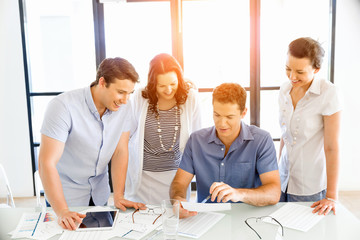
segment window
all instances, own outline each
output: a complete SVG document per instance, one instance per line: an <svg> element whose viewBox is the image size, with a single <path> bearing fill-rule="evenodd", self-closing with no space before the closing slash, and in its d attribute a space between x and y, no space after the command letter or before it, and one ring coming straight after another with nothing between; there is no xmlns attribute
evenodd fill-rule
<svg viewBox="0 0 360 240"><path fill-rule="evenodd" d="M95 78L96 69L95 58L94 29L93 22L92 5L90 1L67 0L54 0L50 2L45 0L23 1L23 11L25 32L22 34L26 41L26 50L28 66L27 78L29 86L28 100L31 107L29 117L29 122L31 134L32 157L34 172L37 168L37 162L38 148L40 141L40 130L45 110L49 101L56 95L61 92L89 85Z"/></svg>
<svg viewBox="0 0 360 240"><path fill-rule="evenodd" d="M249 28L249 1L222 0L220 1L183 1L183 34L184 69L188 78L195 82L198 88L213 88L224 82L234 82L238 83L244 87L250 87L249 41L250 37Z"/></svg>
<svg viewBox="0 0 360 240"><path fill-rule="evenodd" d="M26 17L26 35L29 64L29 74L31 81L31 92L60 92L82 87L88 84L95 79L96 68L95 61L94 32L92 11L92 7L91 3L87 1L69 0L64 1L60 0L54 0L50 2L45 0L38 0L34 1L26 1L25 7Z"/></svg>
<svg viewBox="0 0 360 240"><path fill-rule="evenodd" d="M321 70L318 74L319 77L328 78L328 61L329 45L331 25L329 19L330 5L328 0L315 1L307 0L302 1L288 0L274 0L270 1L261 1L261 41L260 45L261 49L261 70L260 74L262 91L260 97L261 101L260 114L260 127L270 132L273 138L280 138L280 130L278 120L278 90L281 84L288 80L285 71L285 64L288 44L293 40L300 37L310 37L320 42L325 51L325 55ZM306 13L306 17L295 17Z"/></svg>
<svg viewBox="0 0 360 240"><path fill-rule="evenodd" d="M300 1L292 0L250 0L246 1L232 0L149 0L105 1L58 0L23 0L20 8L23 12L23 36L26 40L26 52L28 67L26 82L30 87L28 92L29 118L31 137L31 145L33 149L33 172L36 168L36 159L40 138L40 129L47 102L60 92L86 86L95 79L96 67L104 57L122 56L132 62L139 73L142 85L146 85L149 62L156 54L163 52L173 54L184 67L185 77L194 82L199 90L201 106L211 106L211 92L214 87L224 82L237 82L247 89L248 96L247 105L249 109L244 122L253 123L270 132L274 139L279 140L280 132L278 124L278 103L277 98L280 85L287 80L284 69L287 46L294 39L301 36L309 36L322 42L326 54L320 74L324 77L330 77L332 57L331 39L334 39L330 18L335 7L330 0L313 1L309 0ZM212 107L202 107L203 122L204 127L212 125ZM96 40L103 41L99 45ZM274 145L279 146L278 140Z"/></svg>
<svg viewBox="0 0 360 240"><path fill-rule="evenodd" d="M250 87L249 42L249 2L245 1L222 0L220 1L183 1L183 37L184 73L187 78L194 82L201 92L200 97L202 106L210 106L207 108L201 108L202 112L202 126L207 127L213 125L212 112L212 98L211 89L225 82L234 82L238 83L244 87ZM247 106L249 110L245 120L248 124L250 121L250 114L249 101L247 101Z"/></svg>
<svg viewBox="0 0 360 240"><path fill-rule="evenodd" d="M105 45L106 47L106 57L122 57L130 61L138 72L140 77L141 85L146 85L147 81L147 75L150 61L156 54L163 53L167 53L171 54L172 49L171 44L170 2L136 2L134 3L108 3L104 4Z"/></svg>

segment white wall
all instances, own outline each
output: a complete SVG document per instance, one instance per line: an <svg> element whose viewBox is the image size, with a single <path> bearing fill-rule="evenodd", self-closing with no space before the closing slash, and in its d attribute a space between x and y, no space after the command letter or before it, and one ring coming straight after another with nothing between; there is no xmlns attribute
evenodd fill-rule
<svg viewBox="0 0 360 240"><path fill-rule="evenodd" d="M22 56L20 23L18 1L12 0L0 0L0 95L0 162L7 173L14 196L33 196L32 173L28 127L25 87L24 72Z"/></svg>
<svg viewBox="0 0 360 240"><path fill-rule="evenodd" d="M359 155L360 146L359 142L360 132L359 120L360 114L360 27L360 0L343 0L337 2L336 40L335 63L335 84L341 87L344 97L344 101L341 144L341 162L340 181L339 186L340 190L360 190L360 153Z"/></svg>
<svg viewBox="0 0 360 240"><path fill-rule="evenodd" d="M15 196L33 196L31 160L30 153L28 129L27 114L21 40L18 1L12 0L0 0L0 97L0 160L7 172L9 180ZM360 8L360 0L343 0L337 2L336 50L335 73L335 81L344 94L344 105L342 131L341 156L341 173L339 186L341 190L360 190L360 153L358 155L360 131L359 123L360 111Z"/></svg>

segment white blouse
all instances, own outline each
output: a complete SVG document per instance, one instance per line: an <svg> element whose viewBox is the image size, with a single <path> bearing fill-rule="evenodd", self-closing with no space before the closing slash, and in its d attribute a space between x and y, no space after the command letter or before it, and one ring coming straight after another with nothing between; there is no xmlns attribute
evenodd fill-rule
<svg viewBox="0 0 360 240"><path fill-rule="evenodd" d="M311 85L303 97L298 102L294 110L290 93L292 86L290 81L281 86L279 96L280 124L282 136L284 143L279 164L279 168L281 180L281 190L290 194L303 196L315 194L327 188L326 167L326 160L324 150L324 129L323 116L329 116L341 110L341 102L337 88L331 82L321 79L314 79Z"/></svg>

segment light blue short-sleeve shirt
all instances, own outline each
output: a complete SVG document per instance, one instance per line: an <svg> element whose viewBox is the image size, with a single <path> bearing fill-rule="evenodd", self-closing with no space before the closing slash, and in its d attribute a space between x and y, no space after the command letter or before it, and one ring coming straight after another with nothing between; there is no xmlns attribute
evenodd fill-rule
<svg viewBox="0 0 360 240"><path fill-rule="evenodd" d="M48 105L41 130L42 134L65 143L65 147L62 155L56 167L59 173L64 193L68 206L87 206L91 196L95 205L103 205L107 202L110 192L108 173L108 164L111 159L120 138L122 132L129 130L129 122L127 118L128 114L129 104L122 105L118 111L114 112L106 110L101 119L95 105L91 94L90 87L79 89L63 93L52 99Z"/></svg>
<svg viewBox="0 0 360 240"><path fill-rule="evenodd" d="M269 133L254 126L250 126L242 122L240 134L231 145L226 156L224 158L225 146L216 135L216 129L213 127L202 129L191 134L184 151L181 162L179 167L184 170L192 174L196 175L197 193L198 203L209 195L210 186L215 182L223 182L234 188L255 188L262 185L259 175L278 169L276 154L275 148L271 137Z"/></svg>

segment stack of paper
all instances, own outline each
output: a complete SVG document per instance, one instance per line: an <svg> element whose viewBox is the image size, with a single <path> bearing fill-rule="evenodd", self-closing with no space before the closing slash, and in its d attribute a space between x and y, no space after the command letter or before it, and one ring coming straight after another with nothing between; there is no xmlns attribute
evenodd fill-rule
<svg viewBox="0 0 360 240"><path fill-rule="evenodd" d="M288 203L270 215L272 217L279 221L284 227L286 227L306 232L310 229L322 219L325 216L312 213L313 209L307 206L292 203Z"/></svg>
<svg viewBox="0 0 360 240"><path fill-rule="evenodd" d="M222 218L226 215L225 214L219 213L214 213L214 211L220 211L231 210L231 203L199 203L185 202L181 202L183 208L191 211L195 211L199 213L195 216L180 220L179 227L179 234L187 237L198 238L206 232Z"/></svg>
<svg viewBox="0 0 360 240"><path fill-rule="evenodd" d="M206 212L200 212L195 216L184 219L181 219L179 223L179 235L180 235L193 238L198 238L200 237L219 221L225 216L225 214L212 212L204 213Z"/></svg>

